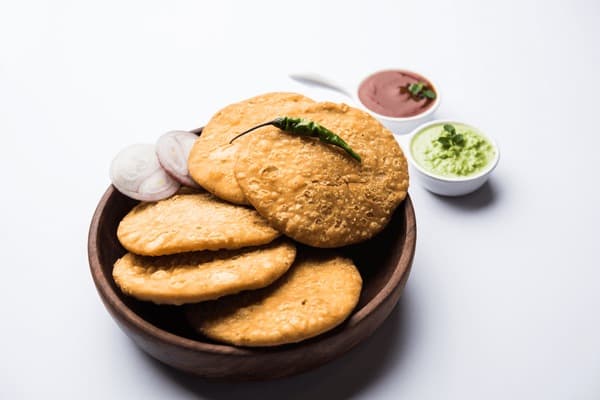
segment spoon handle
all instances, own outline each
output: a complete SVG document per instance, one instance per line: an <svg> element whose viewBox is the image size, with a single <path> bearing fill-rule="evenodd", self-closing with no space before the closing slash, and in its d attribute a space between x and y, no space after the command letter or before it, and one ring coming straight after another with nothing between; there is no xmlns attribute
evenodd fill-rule
<svg viewBox="0 0 600 400"><path fill-rule="evenodd" d="M352 91L335 81L327 77L320 75L316 73L306 72L308 73L293 73L289 74L289 77L301 83L319 86L333 90L341 93L352 99L353 97Z"/></svg>

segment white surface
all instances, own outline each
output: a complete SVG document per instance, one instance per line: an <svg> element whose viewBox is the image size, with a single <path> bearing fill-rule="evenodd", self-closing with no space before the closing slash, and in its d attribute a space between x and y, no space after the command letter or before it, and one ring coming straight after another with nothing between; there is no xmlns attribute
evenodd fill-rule
<svg viewBox="0 0 600 400"><path fill-rule="evenodd" d="M1 209L3 262L0 283L0 398L176 399L181 398L228 399L232 398L483 399L600 399L600 266L598 248L600 219L598 97L600 86L600 2L591 0L562 2L499 1L492 5L482 2L347 2L302 1L295 5L261 2L139 1L135 2L17 1L0 3L0 127L4 186ZM238 384L209 383L180 375L146 358L119 330L101 304L88 271L86 251L87 230L95 205L108 185L108 164L119 149L134 142L152 142L167 130L199 127L219 108L231 102L270 90L296 90L322 100L344 100L338 93L302 86L286 78L289 71L315 71L347 81L379 68L405 66L421 71L439 83L445 97L437 116L468 121L496 137L503 156L489 183L472 196L458 199L439 198L414 185L410 188L418 219L417 253L404 298L386 323L370 340L339 360L309 374L272 383Z"/></svg>

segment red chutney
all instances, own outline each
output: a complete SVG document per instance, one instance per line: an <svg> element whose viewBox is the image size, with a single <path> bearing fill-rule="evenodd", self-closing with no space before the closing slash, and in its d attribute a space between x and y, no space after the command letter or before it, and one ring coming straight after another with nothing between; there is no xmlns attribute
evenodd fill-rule
<svg viewBox="0 0 600 400"><path fill-rule="evenodd" d="M421 114L431 108L435 100L426 98L422 99L415 99L407 89L409 84L421 82L435 92L433 85L424 77L410 71L398 70L386 70L370 75L359 85L358 94L360 100L364 106L378 114L391 117L409 117Z"/></svg>

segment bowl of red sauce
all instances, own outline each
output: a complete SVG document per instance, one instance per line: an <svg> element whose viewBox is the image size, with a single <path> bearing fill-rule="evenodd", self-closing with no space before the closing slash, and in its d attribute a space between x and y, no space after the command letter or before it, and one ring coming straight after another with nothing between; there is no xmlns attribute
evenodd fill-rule
<svg viewBox="0 0 600 400"><path fill-rule="evenodd" d="M413 71L402 69L390 69L376 72L363 79L357 89L357 97L359 102L385 126L393 132L399 134L407 134L416 127L425 122L431 120L440 103L440 95L438 89L431 80L420 74Z"/></svg>

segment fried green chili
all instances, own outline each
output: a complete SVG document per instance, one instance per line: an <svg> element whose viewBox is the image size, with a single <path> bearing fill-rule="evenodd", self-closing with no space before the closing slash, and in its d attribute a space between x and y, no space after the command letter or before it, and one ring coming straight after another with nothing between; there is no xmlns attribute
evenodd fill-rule
<svg viewBox="0 0 600 400"><path fill-rule="evenodd" d="M356 160L361 162L361 158L342 138L323 126L313 121L302 118L284 117L278 117L273 120L255 126L239 134L230 141L230 144L240 137L252 131L265 126L271 125L289 133L301 136L315 137L319 139L320 141L340 147Z"/></svg>

